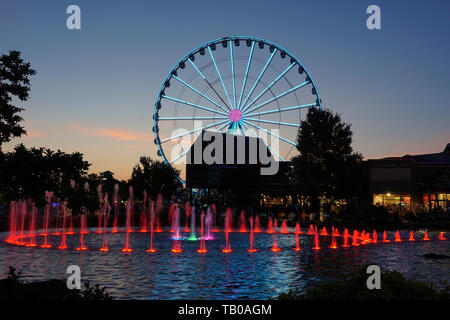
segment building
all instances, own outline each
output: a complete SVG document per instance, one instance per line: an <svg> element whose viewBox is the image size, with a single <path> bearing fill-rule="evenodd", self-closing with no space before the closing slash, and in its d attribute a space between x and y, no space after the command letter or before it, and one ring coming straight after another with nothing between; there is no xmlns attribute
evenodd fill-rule
<svg viewBox="0 0 450 320"><path fill-rule="evenodd" d="M368 178L368 188L369 204L382 205L390 209L397 209L415 212L428 211L431 209L439 209L447 210L450 206L450 142L445 148L443 152L439 153L416 155L406 155L402 157L391 157L373 160L367 160Z"/></svg>
<svg viewBox="0 0 450 320"><path fill-rule="evenodd" d="M187 154L186 163L186 186L189 188L229 190L245 198L258 198L265 194L278 195L287 195L289 186L288 180L289 162L276 162L272 156L270 151L262 140L252 137L203 131L196 140ZM273 165L277 168L276 173L272 175L265 175L261 173L261 169L269 167ZM214 163L209 164L205 161L204 154L209 154L215 159ZM260 153L267 155L266 160L270 158L270 164L265 164ZM196 150L200 151L200 157L195 161ZM210 148L212 143L215 143L217 148ZM209 136L207 139L203 139L205 134ZM220 138L222 141L218 144L216 143Z"/></svg>

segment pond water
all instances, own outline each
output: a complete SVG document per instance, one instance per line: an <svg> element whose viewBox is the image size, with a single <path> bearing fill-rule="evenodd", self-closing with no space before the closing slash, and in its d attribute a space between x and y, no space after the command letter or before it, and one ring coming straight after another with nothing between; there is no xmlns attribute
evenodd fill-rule
<svg viewBox="0 0 450 320"><path fill-rule="evenodd" d="M79 235L67 236L68 250L58 250L60 236L51 236L49 240L53 247L49 249L11 245L3 241L8 234L0 232L0 278L5 277L9 265L22 270L22 280L35 281L67 278L66 267L74 264L80 266L83 280L106 287L108 292L116 299L268 299L283 291L294 288L304 289L322 280L341 279L351 276L357 266L370 263L379 265L382 270L396 270L408 277L432 282L438 288L444 287L450 278L450 260L432 260L423 258L422 254L431 253L450 255L450 242L437 240L438 233L428 233L432 241L421 241L422 235L416 234L417 242L407 242L409 231L401 231L403 242L368 244L356 247L329 249L329 237L320 237L322 250L312 250L313 237L300 234L300 246L302 250L298 252L292 250L295 246L295 234L277 234L278 245L283 251L272 253L273 234L255 233L255 247L259 252L249 253L249 233L230 232L230 241L233 252L226 254L221 251L225 244L225 238L222 232L213 233L215 239L206 241L207 254L196 253L201 241L181 241L182 253L171 253L172 241L168 232L155 233L154 246L158 251L154 253L145 252L149 244L149 233L131 233L130 243L134 251L129 253L120 252L125 242L125 233L108 234L109 252L97 251L102 245L102 235L92 232L84 236L88 251L74 251L79 244ZM394 238L393 233L387 233L390 239ZM37 242L41 243L42 239L38 237ZM342 239L338 239L339 247Z"/></svg>

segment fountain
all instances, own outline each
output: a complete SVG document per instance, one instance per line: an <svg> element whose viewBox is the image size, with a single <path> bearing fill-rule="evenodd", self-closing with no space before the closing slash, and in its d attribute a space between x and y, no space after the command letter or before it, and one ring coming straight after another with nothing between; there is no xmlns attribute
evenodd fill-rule
<svg viewBox="0 0 450 320"><path fill-rule="evenodd" d="M270 217L269 216L268 221L267 233L274 233L274 230L272 217Z"/></svg>
<svg viewBox="0 0 450 320"><path fill-rule="evenodd" d="M402 241L400 236L399 231L396 231L395 236L395 240L393 241L397 242L401 242Z"/></svg>
<svg viewBox="0 0 450 320"><path fill-rule="evenodd" d="M208 206L207 211L206 218L205 216L205 221L206 233L205 240L213 240L214 238L211 233L213 224L213 215L211 206Z"/></svg>
<svg viewBox="0 0 450 320"><path fill-rule="evenodd" d="M180 212L178 207L174 210L173 221L173 225L175 236L174 234L173 241L173 246L171 252L176 253L181 253L182 251L181 246L180 227Z"/></svg>
<svg viewBox="0 0 450 320"><path fill-rule="evenodd" d="M352 245L355 246L359 246L358 240L359 234L357 230L355 229L353 232L352 241Z"/></svg>
<svg viewBox="0 0 450 320"><path fill-rule="evenodd" d="M387 239L387 234L385 230L383 233L383 242L386 243L387 243L391 241Z"/></svg>
<svg viewBox="0 0 450 320"><path fill-rule="evenodd" d="M186 240L192 241L196 241L198 240L196 236L196 228L195 230L196 224L196 210L195 206L192 206L191 213L190 221L191 223L190 231L190 235L188 239Z"/></svg>
<svg viewBox="0 0 450 320"><path fill-rule="evenodd" d="M332 237L331 241L330 248L335 249L339 248L337 246L336 237L336 233L334 229L334 227L332 227Z"/></svg>
<svg viewBox="0 0 450 320"><path fill-rule="evenodd" d="M282 250L279 248L278 249L277 242L277 219L274 219L274 229L273 227L274 233L273 231L274 235L274 240L273 245L271 249L273 252L277 252Z"/></svg>
<svg viewBox="0 0 450 320"><path fill-rule="evenodd" d="M256 233L260 233L261 231L260 222L259 215L256 215L255 218L255 225L254 232Z"/></svg>
<svg viewBox="0 0 450 320"><path fill-rule="evenodd" d="M315 226L314 231L314 247L311 249L316 250L317 250L321 249L319 243L319 234L317 230L317 226Z"/></svg>
<svg viewBox="0 0 450 320"><path fill-rule="evenodd" d="M313 235L315 234L315 230L312 224L311 223L308 229L307 234L308 235Z"/></svg>
<svg viewBox="0 0 450 320"><path fill-rule="evenodd" d="M294 251L300 251L301 249L299 245L299 234L301 234L302 233L301 228L299 223L297 221L295 228L296 245L296 248L295 246Z"/></svg>
<svg viewBox="0 0 450 320"><path fill-rule="evenodd" d="M372 242L373 243L377 243L378 236L377 235L376 231L374 230L373 229Z"/></svg>
<svg viewBox="0 0 450 320"><path fill-rule="evenodd" d="M430 239L428 237L427 231L425 231L423 240L425 241L429 241Z"/></svg>
<svg viewBox="0 0 450 320"><path fill-rule="evenodd" d="M350 236L350 235L347 228L345 228L344 231L343 236L344 242L342 246L342 247L346 248L351 246L348 243L348 239Z"/></svg>
<svg viewBox="0 0 450 320"><path fill-rule="evenodd" d="M289 233L288 232L287 224L285 220L283 220L281 224L280 233L285 234Z"/></svg>
<svg viewBox="0 0 450 320"><path fill-rule="evenodd" d="M204 221L205 215L203 209L200 216L201 227L200 232L201 230L201 235L200 248L196 251L199 253L206 253L207 251L206 247L205 246L204 229Z"/></svg>
<svg viewBox="0 0 450 320"><path fill-rule="evenodd" d="M188 224L189 219L191 214L191 207L189 202L186 202L185 205L185 213L186 217L185 222L185 232L190 232L190 230Z"/></svg>
<svg viewBox="0 0 450 320"><path fill-rule="evenodd" d="M113 199L114 209L114 213L113 226L112 233L117 233L118 231L118 214L119 196L119 185L116 183L114 186L114 194Z"/></svg>
<svg viewBox="0 0 450 320"><path fill-rule="evenodd" d="M241 210L239 221L239 232L244 232L248 231L246 229L246 223L244 210Z"/></svg>
<svg viewBox="0 0 450 320"><path fill-rule="evenodd" d="M141 211L140 220L140 225L141 227L140 232L144 233L148 232L147 227L147 210L146 206L147 198L147 193L145 189L143 192L143 199Z"/></svg>
<svg viewBox="0 0 450 320"><path fill-rule="evenodd" d="M441 240L445 240L448 238L444 237L444 233L442 232L441 232L440 231L438 239Z"/></svg>
<svg viewBox="0 0 450 320"><path fill-rule="evenodd" d="M246 250L249 252L257 252L258 250L254 248L254 228L253 226L254 222L253 217L252 215L249 219L250 227L250 249Z"/></svg>
<svg viewBox="0 0 450 320"><path fill-rule="evenodd" d="M226 244L224 249L221 252L228 253L232 252L231 247L229 240L229 236L231 219L231 210L228 208L227 207L225 219L225 224L224 228Z"/></svg>
<svg viewBox="0 0 450 320"><path fill-rule="evenodd" d="M125 246L122 250L122 252L131 252L134 250L130 248L129 237L131 231L132 233L131 224L131 218L133 206L133 188L131 185L129 188L129 197L126 204L126 242Z"/></svg>
<svg viewBox="0 0 450 320"><path fill-rule="evenodd" d="M51 199L53 195L53 192L50 192L46 191L46 196L45 194L47 204L46 204L44 212L44 224L43 226L44 244L41 245L42 248L50 248L51 246L52 245L48 243L48 229L49 221L51 206Z"/></svg>
<svg viewBox="0 0 450 320"><path fill-rule="evenodd" d="M414 236L414 235L413 231L410 231L409 240L410 241L415 241Z"/></svg>
<svg viewBox="0 0 450 320"><path fill-rule="evenodd" d="M102 210L102 215L104 220L103 223L103 243L102 248L98 249L104 252L108 251L107 236L107 227L110 214L110 206L108 202L108 193L105 193Z"/></svg>
<svg viewBox="0 0 450 320"><path fill-rule="evenodd" d="M64 202L61 206L63 218L62 229L62 233L60 246L57 248L63 250L67 249L66 238L66 220L67 202Z"/></svg>
<svg viewBox="0 0 450 320"><path fill-rule="evenodd" d="M84 243L84 234L89 233L87 232L86 219L86 215L83 213L80 218L81 227L80 228L80 246L75 249L78 251L86 251L87 249L87 248Z"/></svg>
<svg viewBox="0 0 450 320"><path fill-rule="evenodd" d="M162 230L160 224L160 213L162 212L163 206L163 199L162 194L158 194L157 198L156 207L156 217L155 215L156 221L156 232L162 232Z"/></svg>
<svg viewBox="0 0 450 320"><path fill-rule="evenodd" d="M152 200L150 210L150 247L145 251L148 252L152 253L156 252L156 248L155 250L153 246L153 240L154 228L155 216L154 203Z"/></svg>

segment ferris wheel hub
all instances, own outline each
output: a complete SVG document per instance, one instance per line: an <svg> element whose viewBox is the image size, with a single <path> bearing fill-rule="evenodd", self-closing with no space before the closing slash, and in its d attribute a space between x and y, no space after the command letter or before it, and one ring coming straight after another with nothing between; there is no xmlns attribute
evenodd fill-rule
<svg viewBox="0 0 450 320"><path fill-rule="evenodd" d="M233 109L229 112L228 117L231 122L239 122L242 118L242 112L239 110L237 109Z"/></svg>

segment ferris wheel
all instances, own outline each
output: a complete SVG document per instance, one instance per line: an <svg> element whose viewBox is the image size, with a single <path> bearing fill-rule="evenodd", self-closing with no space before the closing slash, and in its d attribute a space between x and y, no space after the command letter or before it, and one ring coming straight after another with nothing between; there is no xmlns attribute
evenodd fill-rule
<svg viewBox="0 0 450 320"><path fill-rule="evenodd" d="M157 153L169 165L176 167L185 164L186 155L197 136L204 130L261 138L276 159L280 161L288 161L295 149L298 129L307 109L315 107L321 108L321 100L316 86L310 74L301 62L292 54L277 44L259 38L240 36L230 36L211 41L196 48L187 54L174 66L165 79L158 95L154 108L153 121L154 142L158 149ZM277 148L271 147L270 141L277 141ZM180 181L184 183L183 178L179 177Z"/></svg>

